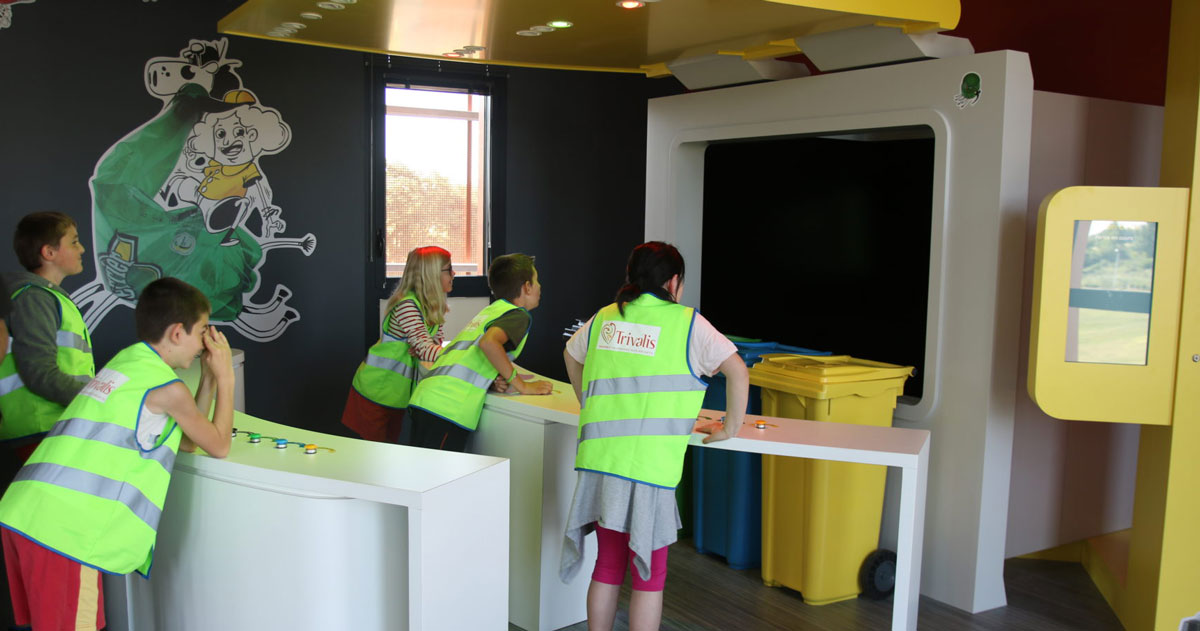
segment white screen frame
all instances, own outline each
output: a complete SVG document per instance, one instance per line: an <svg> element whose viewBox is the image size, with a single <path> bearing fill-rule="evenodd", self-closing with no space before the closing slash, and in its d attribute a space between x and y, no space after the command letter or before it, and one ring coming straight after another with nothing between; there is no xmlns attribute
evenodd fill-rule
<svg viewBox="0 0 1200 631"><path fill-rule="evenodd" d="M929 270L926 328L924 391L918 402L913 405L902 401L897 405L896 417L911 421L922 421L934 414L940 401L943 298L947 212L947 159L950 130L944 117L935 109L910 109L860 115L832 116L732 125L720 125L679 131L671 140L667 173L667 198L658 207L661 212L646 214L646 238L666 240L677 246L688 263L688 277L681 303L699 307L702 272L704 153L712 141L800 136L817 136L904 127L925 126L932 130L934 139ZM648 189L647 209L652 208Z"/></svg>

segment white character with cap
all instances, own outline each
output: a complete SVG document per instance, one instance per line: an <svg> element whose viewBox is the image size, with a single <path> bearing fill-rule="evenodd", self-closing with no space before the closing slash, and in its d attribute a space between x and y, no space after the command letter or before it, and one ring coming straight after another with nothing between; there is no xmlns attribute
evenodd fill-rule
<svg viewBox="0 0 1200 631"><path fill-rule="evenodd" d="M269 239L286 227L280 216L280 209L271 203L272 193L257 164L258 157L281 152L290 143L290 129L276 110L259 106L256 97L250 91L240 89L227 92L222 100L240 105L227 112L209 114L195 126L184 151L208 158L208 163L197 176L184 172L177 172L166 187L179 198L196 204L203 214L208 230L213 233L226 232L220 244L226 246L239 243L236 232L257 208L263 220L261 239Z"/></svg>

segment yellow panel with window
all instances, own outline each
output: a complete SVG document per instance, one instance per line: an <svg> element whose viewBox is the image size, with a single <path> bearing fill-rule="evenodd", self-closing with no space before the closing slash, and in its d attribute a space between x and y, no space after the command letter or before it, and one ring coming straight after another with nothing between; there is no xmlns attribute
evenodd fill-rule
<svg viewBox="0 0 1200 631"><path fill-rule="evenodd" d="M1050 194L1040 207L1034 279L1028 388L1031 397L1048 414L1060 419L1170 425L1182 289L1188 189L1161 188L1070 187Z"/></svg>

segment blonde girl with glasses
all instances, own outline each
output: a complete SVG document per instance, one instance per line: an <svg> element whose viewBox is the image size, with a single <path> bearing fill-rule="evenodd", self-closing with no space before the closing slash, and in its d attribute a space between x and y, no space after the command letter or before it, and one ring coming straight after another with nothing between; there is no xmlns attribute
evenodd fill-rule
<svg viewBox="0 0 1200 631"><path fill-rule="evenodd" d="M433 362L441 351L448 293L452 290L454 274L449 251L436 246L414 248L408 255L402 280L388 301L379 339L368 351L366 358L356 370L341 422L366 440L396 443L399 438L405 411L416 382L419 361Z"/></svg>

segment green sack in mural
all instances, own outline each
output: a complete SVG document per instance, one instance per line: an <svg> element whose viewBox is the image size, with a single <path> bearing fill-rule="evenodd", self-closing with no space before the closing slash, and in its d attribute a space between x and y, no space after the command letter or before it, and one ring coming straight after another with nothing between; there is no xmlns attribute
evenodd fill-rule
<svg viewBox="0 0 1200 631"><path fill-rule="evenodd" d="M233 70L241 63L225 59L225 40L210 42L193 40L178 58L154 58L147 65L146 88L165 103L161 113L113 145L99 160L92 178L93 235L98 278L72 294L91 329L116 305L134 306L138 295L149 282L167 276L180 278L202 290L212 303L211 321L231 323L242 335L265 342L276 338L300 315L286 303L292 292L278 285L269 301L253 303L267 251L279 247L294 248L309 256L317 243L312 234L297 239L278 237L286 227L279 208L271 203L272 192L256 161L261 156L281 152L290 141L290 130L275 110L261 106L252 92L244 89Z"/></svg>

